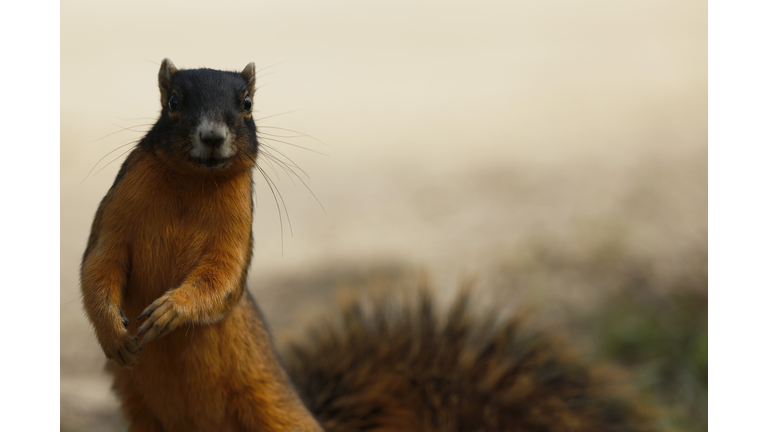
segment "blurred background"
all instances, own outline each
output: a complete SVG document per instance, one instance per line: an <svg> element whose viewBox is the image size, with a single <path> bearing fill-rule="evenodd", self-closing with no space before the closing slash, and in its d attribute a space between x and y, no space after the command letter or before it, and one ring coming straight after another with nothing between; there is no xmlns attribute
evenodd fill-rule
<svg viewBox="0 0 768 432"><path fill-rule="evenodd" d="M103 368L104 357L82 311L77 272L94 214L126 154L156 119L160 107L156 80L160 61L167 56L180 68L206 67L239 71L253 60L259 69L255 109L266 152L295 167L292 174L265 158L259 163L280 191L277 197L260 174L256 175L255 253L248 284L279 338L298 332L316 317L334 312L338 291L366 291L385 282L398 287L427 274L440 298L449 299L461 281L474 279L478 297L490 298L501 307L533 306L540 325L566 332L588 359L624 367L639 390L665 407L664 428L707 430L707 2L687 0L480 2L352 2L269 1L249 2L105 2L73 0L61 3L61 431L126 430Z"/></svg>

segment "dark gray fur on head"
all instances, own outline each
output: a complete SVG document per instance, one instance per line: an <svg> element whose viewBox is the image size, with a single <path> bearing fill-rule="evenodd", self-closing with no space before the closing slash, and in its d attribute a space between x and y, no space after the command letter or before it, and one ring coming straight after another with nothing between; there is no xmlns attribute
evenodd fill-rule
<svg viewBox="0 0 768 432"><path fill-rule="evenodd" d="M234 144L239 150L241 159L247 157L254 161L258 150L255 122L251 114L252 101L246 103L246 97L253 98L256 71L254 63L249 63L241 72L216 70L207 68L191 69L179 69L167 58L162 61L158 76L158 84L161 96L161 111L159 119L139 145L163 152L165 156L174 159L183 155L189 156L193 146L190 135L200 125L207 122L225 126L229 131L228 135L234 137ZM192 161L199 165L201 161ZM172 109L170 102L173 98Z"/></svg>

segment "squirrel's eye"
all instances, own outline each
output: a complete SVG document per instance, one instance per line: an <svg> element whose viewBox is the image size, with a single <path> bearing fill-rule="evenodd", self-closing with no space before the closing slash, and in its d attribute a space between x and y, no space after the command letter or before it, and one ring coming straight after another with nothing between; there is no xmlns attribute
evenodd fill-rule
<svg viewBox="0 0 768 432"><path fill-rule="evenodd" d="M169 99L168 105L170 112L174 112L179 110L180 109L180 105L178 99L176 95L172 95Z"/></svg>
<svg viewBox="0 0 768 432"><path fill-rule="evenodd" d="M246 112L251 112L252 106L252 102L249 96L246 96L243 103L243 110Z"/></svg>

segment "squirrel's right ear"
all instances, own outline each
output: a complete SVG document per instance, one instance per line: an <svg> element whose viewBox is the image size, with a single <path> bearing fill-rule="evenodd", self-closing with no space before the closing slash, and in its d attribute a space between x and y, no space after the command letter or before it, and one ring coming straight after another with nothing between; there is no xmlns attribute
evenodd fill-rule
<svg viewBox="0 0 768 432"><path fill-rule="evenodd" d="M241 74L245 79L248 85L249 93L252 98L255 92L256 72L255 65L252 61L244 68Z"/></svg>
<svg viewBox="0 0 768 432"><path fill-rule="evenodd" d="M178 70L170 59L165 58L162 62L158 75L158 80L161 96L161 106L165 106L166 102L171 92L171 81L173 76Z"/></svg>

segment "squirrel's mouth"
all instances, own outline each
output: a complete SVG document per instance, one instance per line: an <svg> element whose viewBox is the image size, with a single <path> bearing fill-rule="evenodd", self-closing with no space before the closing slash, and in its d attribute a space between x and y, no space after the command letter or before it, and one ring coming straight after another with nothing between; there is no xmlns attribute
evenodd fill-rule
<svg viewBox="0 0 768 432"><path fill-rule="evenodd" d="M212 155L206 158L194 157L190 157L189 159L193 164L210 169L218 169L222 168L229 163L232 158L230 157L216 157Z"/></svg>

